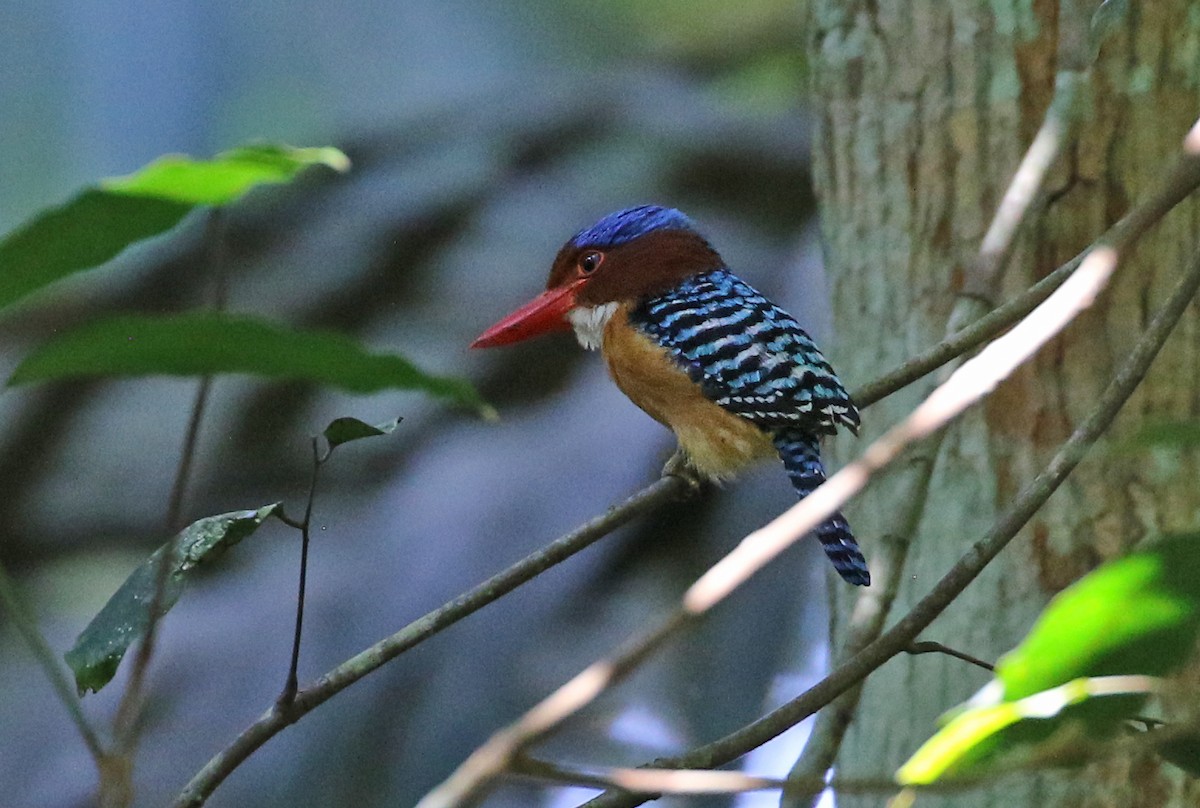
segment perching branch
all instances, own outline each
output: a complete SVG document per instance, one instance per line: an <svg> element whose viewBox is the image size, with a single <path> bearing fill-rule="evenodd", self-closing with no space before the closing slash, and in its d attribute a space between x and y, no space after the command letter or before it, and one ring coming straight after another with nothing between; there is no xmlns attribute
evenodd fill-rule
<svg viewBox="0 0 1200 808"><path fill-rule="evenodd" d="M661 758L649 765L655 768L709 769L729 763L777 736L814 713L857 684L886 661L903 652L932 621L942 613L1008 543L1063 482L1095 442L1108 429L1120 408L1140 383L1155 357L1200 287L1200 253L1196 254L1190 267L1099 398L1094 409L1057 452L1040 474L1015 497L991 528L898 623L804 693L770 713L723 738L677 757ZM608 792L587 803L588 808L634 808L657 795Z"/></svg>
<svg viewBox="0 0 1200 808"><path fill-rule="evenodd" d="M311 686L299 690L293 702L285 708L276 704L242 732L231 744L216 755L193 777L171 805L177 808L202 805L208 797L233 770L274 735L339 692L409 649L431 637L589 546L632 519L685 492L687 485L677 477L663 477L610 510L526 557L472 589L409 624L402 629L332 669Z"/></svg>
<svg viewBox="0 0 1200 808"><path fill-rule="evenodd" d="M712 607L864 488L872 475L891 463L905 447L941 428L983 397L1091 304L1109 280L1118 263L1118 250L1103 244L1087 255L1078 269L1065 283L1007 334L997 339L953 374L901 422L868 447L861 457L830 477L828 481L768 525L751 534L688 589L679 608L656 627L638 637L622 650L594 663L478 748L451 776L419 802L418 808L449 808L462 804L501 773L517 753L586 705L676 632ZM1184 167L1200 173L1200 160L1185 154ZM1012 530L1013 535L1024 522L1024 518ZM845 690L852 682L828 698Z"/></svg>
<svg viewBox="0 0 1200 808"><path fill-rule="evenodd" d="M687 493L688 485L679 478L667 476L660 479L596 519L529 556L498 575L412 623L329 672L310 688L301 690L285 715L269 709L196 773L172 806L200 806L222 781L254 751L289 724L369 672L567 558L643 512ZM909 361L899 369L851 393L861 409L867 407L999 333L1044 301L1080 264L1083 253L1062 266L1015 299ZM1167 212L1200 185L1200 165L1184 156L1166 175L1158 190L1117 222L1099 241L1123 248L1131 246Z"/></svg>
<svg viewBox="0 0 1200 808"><path fill-rule="evenodd" d="M1101 246L1088 255L1078 269L1058 290L1010 331L968 361L903 420L870 445L861 457L839 470L814 491L770 523L745 537L738 546L699 578L683 595L681 605L657 626L639 636L617 652L588 667L480 746L453 774L418 803L418 808L450 808L461 805L505 770L516 754L592 701L607 688L623 678L670 637L700 617L866 487L871 477L898 457L902 449L940 429L987 394L1093 302L1117 267L1118 255L1115 249Z"/></svg>

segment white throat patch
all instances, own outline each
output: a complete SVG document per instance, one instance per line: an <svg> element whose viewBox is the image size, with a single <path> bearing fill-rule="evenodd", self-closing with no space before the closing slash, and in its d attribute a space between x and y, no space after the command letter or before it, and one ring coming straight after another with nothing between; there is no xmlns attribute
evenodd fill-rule
<svg viewBox="0 0 1200 808"><path fill-rule="evenodd" d="M574 329L578 341L585 349L592 350L602 347L604 327L617 309L617 302L612 302L593 307L577 306L569 310L567 317Z"/></svg>

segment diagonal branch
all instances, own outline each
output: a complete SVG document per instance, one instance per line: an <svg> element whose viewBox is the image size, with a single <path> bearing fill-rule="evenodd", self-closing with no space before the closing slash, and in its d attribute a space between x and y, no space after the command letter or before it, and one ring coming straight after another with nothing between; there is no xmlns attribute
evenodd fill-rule
<svg viewBox="0 0 1200 808"><path fill-rule="evenodd" d="M278 732L344 689L392 659L499 598L543 572L584 549L629 521L668 500L686 494L688 485L678 477L664 477L610 510L517 562L508 568L342 663L324 675L314 684L298 691L290 705L275 705L239 734L233 743L214 756L191 780L171 804L176 808L202 805L207 798L234 769Z"/></svg>
<svg viewBox="0 0 1200 808"><path fill-rule="evenodd" d="M370 672L582 549L636 516L688 491L688 485L680 478L668 476L659 479L608 512L531 555L336 667L310 688L301 690L286 714L269 709L198 771L172 804L176 807L201 805L236 767L278 732ZM1077 269L1086 252L1063 265L1021 295L909 361L895 371L851 393L861 407L869 406L1002 332L1041 303ZM1200 185L1200 162L1187 154L1170 169L1154 192L1109 229L1098 241L1124 249L1132 245L1177 204Z"/></svg>
<svg viewBox="0 0 1200 808"><path fill-rule="evenodd" d="M808 717L851 688L893 656L904 652L912 642L966 587L1009 542L1074 469L1094 442L1108 429L1119 410L1140 383L1155 357L1200 287L1200 251L1183 277L1098 400L1095 408L1056 453L1042 472L1018 494L990 530L976 542L909 613L881 636L804 693L774 711L723 738L677 757L655 760L653 768L714 768L727 763L762 745ZM634 808L656 795L609 792L586 803L589 808Z"/></svg>
<svg viewBox="0 0 1200 808"><path fill-rule="evenodd" d="M423 798L417 808L452 808L468 801L507 768L516 755L622 679L676 632L692 623L863 489L874 474L892 462L904 448L940 429L986 395L1090 305L1107 284L1118 263L1118 250L1103 244L1090 252L1070 278L1008 333L994 341L955 372L902 421L869 446L860 458L844 467L805 498L764 527L746 536L736 548L710 569L685 592L680 606L659 624L605 658L595 662L482 745L442 783ZM1200 173L1200 160L1185 149L1183 166ZM830 700L855 682L850 682L829 696ZM1024 517L1013 530L1014 534L1029 516ZM900 625L910 622L916 608Z"/></svg>
<svg viewBox="0 0 1200 808"><path fill-rule="evenodd" d="M960 368L907 417L870 445L861 457L840 470L801 501L767 525L744 538L736 548L702 575L684 594L681 605L665 619L615 653L592 664L478 748L450 777L422 799L417 808L450 808L464 803L506 769L516 754L594 700L604 690L618 682L674 634L700 617L862 490L874 474L891 463L905 447L937 431L983 397L1094 301L1117 267L1117 250L1100 246L1086 257L1075 274L1010 332L996 340Z"/></svg>

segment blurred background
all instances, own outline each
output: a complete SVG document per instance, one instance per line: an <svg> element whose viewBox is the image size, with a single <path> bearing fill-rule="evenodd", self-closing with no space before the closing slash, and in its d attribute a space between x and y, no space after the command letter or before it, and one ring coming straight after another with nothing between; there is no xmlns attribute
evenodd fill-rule
<svg viewBox="0 0 1200 808"><path fill-rule="evenodd" d="M495 424L412 393L348 396L306 385L219 378L200 435L198 466L184 506L186 520L279 500L300 511L309 473L309 438L337 416L405 420L395 435L345 447L325 469L318 499L301 681L310 679L654 480L674 445L670 435L626 400L568 334L494 352L467 352L474 335L541 289L555 250L572 234L615 208L654 201L689 212L734 269L799 317L837 359L814 235L804 108L801 9L786 0L520 1L195 3L0 3L0 230L6 231L100 177L131 172L165 152L205 156L255 139L341 147L354 163L349 175L313 170L292 186L256 192L228 213L229 307L300 325L345 331L377 350L399 351L430 371L470 378L502 415ZM386 666L267 743L214 794L211 806L411 805L491 733L664 609L737 539L795 501L784 474L771 466L696 501L662 508ZM197 382L158 378L32 386L0 395L0 559L15 576L56 651L61 653L131 570L165 538L164 513ZM571 765L632 765L718 738L800 691L825 668L826 571L818 551L797 548L538 751ZM138 805L161 805L275 698L287 668L298 552L296 533L271 526L229 554L190 589L164 622L135 778ZM208 304L212 284L202 256L203 217L31 301L0 321L0 368L6 377L29 349L57 329L116 311L176 311ZM3 612L0 616L0 790L6 805L90 806L96 778L91 759ZM592 792L509 782L487 805L576 806ZM757 773L782 775L802 742L795 732L748 762ZM109 724L127 669L83 706L98 724ZM777 804L777 795L686 800L686 805Z"/></svg>

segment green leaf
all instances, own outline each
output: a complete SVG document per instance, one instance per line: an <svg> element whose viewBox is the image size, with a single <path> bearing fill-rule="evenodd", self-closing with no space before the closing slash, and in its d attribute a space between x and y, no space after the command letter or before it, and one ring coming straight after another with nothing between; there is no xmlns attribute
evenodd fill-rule
<svg viewBox="0 0 1200 808"><path fill-rule="evenodd" d="M79 694L98 691L111 680L130 645L144 635L150 621L150 612L160 576L166 574L158 612L160 618L175 604L190 573L199 565L210 560L255 531L278 507L278 502L255 510L236 511L195 521L158 549L131 574L79 636L74 645L64 656L74 673ZM162 564L167 564L167 570L162 573Z"/></svg>
<svg viewBox="0 0 1200 808"><path fill-rule="evenodd" d="M1177 535L1104 565L1062 592L1051 602L1021 645L998 661L996 671L1006 701L1018 699L1080 677L1126 674L1165 675L1186 660L1200 625L1200 534Z"/></svg>
<svg viewBox="0 0 1200 808"><path fill-rule="evenodd" d="M232 203L258 184L288 182L307 166L319 164L345 171L349 164L344 154L333 148L295 149L283 146L265 145L232 150L207 161L178 156L161 158L135 174L102 181L97 188L86 189L63 206L48 209L0 240L0 309L67 276L106 263L132 244L168 231L196 206Z"/></svg>
<svg viewBox="0 0 1200 808"><path fill-rule="evenodd" d="M372 354L346 336L337 333L297 330L251 317L204 311L165 316L123 316L97 321L58 336L26 357L9 379L9 386L80 376L135 376L157 374L189 376L242 373L274 378L308 380L361 394L394 388L415 389L469 406L486 415L490 409L466 381L428 375L397 354Z"/></svg>
<svg viewBox="0 0 1200 808"><path fill-rule="evenodd" d="M340 417L331 422L324 431L324 435L331 449L345 443L364 438L389 434L395 430L402 418L398 417L387 422L373 426L353 417Z"/></svg>
<svg viewBox="0 0 1200 808"><path fill-rule="evenodd" d="M1058 595L1045 610L1023 642L997 662L995 679L969 702L953 712L945 725L896 775L902 783L928 783L941 776L983 772L997 765L1044 752L1058 739L1084 736L1093 741L1109 737L1143 706L1156 681L1183 665L1190 657L1200 626L1200 534L1171 536L1120 559L1105 564ZM1069 749L1059 749L1058 760L1067 762Z"/></svg>
<svg viewBox="0 0 1200 808"><path fill-rule="evenodd" d="M103 264L132 244L170 230L191 210L193 206L162 199L125 197L89 188L64 206L47 210L0 241L0 309L68 275Z"/></svg>
<svg viewBox="0 0 1200 808"><path fill-rule="evenodd" d="M902 785L925 785L950 775L977 774L1003 757L1003 762L1011 765L1040 754L1059 763L1073 762L1073 749L1079 740L1078 725L1065 722L1069 709L1093 699L1121 697L1143 700L1146 695L1156 691L1160 680L1142 676L1115 676L1077 679L1055 688L1017 700L971 707L958 713L917 751L897 772L896 781Z"/></svg>
<svg viewBox="0 0 1200 808"><path fill-rule="evenodd" d="M239 148L222 153L210 160L199 160L183 155L170 155L161 157L135 173L102 181L100 188L114 194L171 200L191 205L224 205L237 200L258 185L288 183L302 170L313 165L323 165L341 171L349 170L349 161L345 154L333 147L299 148L265 144Z"/></svg>

